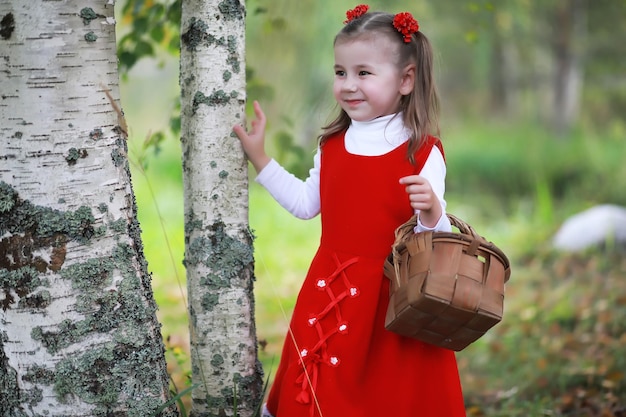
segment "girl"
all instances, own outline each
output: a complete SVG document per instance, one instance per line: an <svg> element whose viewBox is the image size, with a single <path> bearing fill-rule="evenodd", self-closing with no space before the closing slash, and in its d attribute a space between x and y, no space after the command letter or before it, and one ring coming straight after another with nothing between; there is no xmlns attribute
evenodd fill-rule
<svg viewBox="0 0 626 417"><path fill-rule="evenodd" d="M264 148L265 116L259 104L254 102L255 119L249 132L240 126L233 127L258 175L257 179L283 207L297 217L309 219L321 213L322 231L320 245L298 296L277 372L263 416L286 417L381 417L454 417L466 415L454 352L385 331L384 324L390 286L383 274L383 265L394 239L394 230L415 212L419 215L415 231L436 230L449 231L451 227L445 212L444 188L445 166L442 145L430 132L437 132L437 98L433 76L433 55L429 41L419 30L418 22L408 13L392 14L368 11L368 6L361 5L347 12L347 20L334 41L335 73L333 92L340 109L339 115L323 130L312 168L306 181L298 180L267 155Z"/></svg>

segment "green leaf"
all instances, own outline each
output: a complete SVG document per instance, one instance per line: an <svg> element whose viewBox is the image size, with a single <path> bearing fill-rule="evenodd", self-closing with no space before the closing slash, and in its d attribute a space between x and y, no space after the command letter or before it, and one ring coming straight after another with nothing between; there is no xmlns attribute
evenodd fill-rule
<svg viewBox="0 0 626 417"><path fill-rule="evenodd" d="M153 56L154 54L154 50L152 44L149 43L145 41L142 41L138 42L135 48L135 53L139 59L140 58L147 56Z"/></svg>
<svg viewBox="0 0 626 417"><path fill-rule="evenodd" d="M146 33L149 29L149 21L147 17L137 17L133 22L133 29L138 36L140 36L144 33Z"/></svg>
<svg viewBox="0 0 626 417"><path fill-rule="evenodd" d="M165 34L163 27L164 26L158 25L153 27L150 31L150 36L156 43L160 43L163 41Z"/></svg>

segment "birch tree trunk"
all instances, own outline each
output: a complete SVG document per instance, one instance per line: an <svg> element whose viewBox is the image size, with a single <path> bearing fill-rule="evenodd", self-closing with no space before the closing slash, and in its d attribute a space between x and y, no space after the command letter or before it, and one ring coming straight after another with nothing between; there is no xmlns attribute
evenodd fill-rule
<svg viewBox="0 0 626 417"><path fill-rule="evenodd" d="M181 43L181 110L183 167L185 210L185 265L187 269L193 383L199 386L193 392L192 416L252 416L261 401L262 370L258 361L254 317L252 236L248 224L247 164L240 145L232 131L232 125L243 120L245 99L245 7L237 0L184 0L182 4Z"/></svg>
<svg viewBox="0 0 626 417"><path fill-rule="evenodd" d="M0 416L152 416L168 399L168 381L162 341L140 236L126 153L126 131L119 100L113 0L0 0ZM160 415L173 417L178 412L170 407Z"/></svg>

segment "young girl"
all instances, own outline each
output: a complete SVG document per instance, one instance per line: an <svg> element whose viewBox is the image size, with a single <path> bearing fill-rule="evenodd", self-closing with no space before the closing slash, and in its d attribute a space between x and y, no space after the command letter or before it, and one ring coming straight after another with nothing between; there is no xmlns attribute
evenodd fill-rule
<svg viewBox="0 0 626 417"><path fill-rule="evenodd" d="M385 331L384 322L389 294L389 281L383 276L383 265L394 240L394 230L415 212L419 213L416 231L435 230L449 231L451 226L445 213L444 182L446 170L441 142L428 133L437 131L437 98L433 76L433 55L429 41L419 30L418 24L409 13L392 14L368 11L368 6L361 5L347 12L347 20L334 41L335 71L333 94L341 109L337 118L324 128L309 176L305 181L298 180L267 155L264 148L265 116L259 104L254 102L255 118L248 133L240 126L233 127L258 175L257 179L281 205L295 216L306 219L321 214L321 242L297 299L278 370L264 410L264 416L285 417L415 417L455 417L466 415L454 352Z"/></svg>

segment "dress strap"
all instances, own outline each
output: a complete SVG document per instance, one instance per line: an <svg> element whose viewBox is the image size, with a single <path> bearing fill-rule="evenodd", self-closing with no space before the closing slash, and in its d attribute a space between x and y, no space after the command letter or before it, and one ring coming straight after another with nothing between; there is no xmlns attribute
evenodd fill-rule
<svg viewBox="0 0 626 417"><path fill-rule="evenodd" d="M414 156L415 160L414 169L414 173L417 174L422 170L431 152L433 147L436 146L440 151L443 157L445 163L445 155L442 143L437 137L431 136L427 136L425 141L415 153Z"/></svg>

